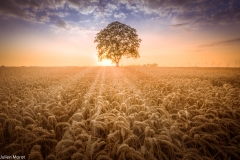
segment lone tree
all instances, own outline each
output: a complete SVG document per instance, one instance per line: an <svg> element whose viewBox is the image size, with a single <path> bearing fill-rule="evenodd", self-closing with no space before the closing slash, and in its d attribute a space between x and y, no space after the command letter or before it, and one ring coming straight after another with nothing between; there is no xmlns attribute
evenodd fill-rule
<svg viewBox="0 0 240 160"><path fill-rule="evenodd" d="M130 27L130 26L123 24L117 21L110 23L106 28L102 30L96 35L94 43L97 42L98 58L101 62L104 59L110 59L118 68L121 58L126 57L124 58L129 58L131 57L135 59L140 57L138 50L138 49L140 45L141 39L139 39L135 29Z"/></svg>

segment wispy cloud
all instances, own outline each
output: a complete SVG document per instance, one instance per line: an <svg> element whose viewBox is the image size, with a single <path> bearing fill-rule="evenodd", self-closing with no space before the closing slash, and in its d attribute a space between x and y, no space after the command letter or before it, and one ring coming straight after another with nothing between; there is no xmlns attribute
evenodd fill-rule
<svg viewBox="0 0 240 160"><path fill-rule="evenodd" d="M174 24L170 26L174 28L185 26L189 23L183 23L181 24Z"/></svg>
<svg viewBox="0 0 240 160"><path fill-rule="evenodd" d="M235 43L239 43L240 42L240 38L237 38L233 39L222 41L211 43L203 45L197 46L200 47L208 47L220 45L230 44Z"/></svg>
<svg viewBox="0 0 240 160"><path fill-rule="evenodd" d="M56 22L56 26L63 29L67 29L68 24L64 21L60 19L61 20L57 20Z"/></svg>

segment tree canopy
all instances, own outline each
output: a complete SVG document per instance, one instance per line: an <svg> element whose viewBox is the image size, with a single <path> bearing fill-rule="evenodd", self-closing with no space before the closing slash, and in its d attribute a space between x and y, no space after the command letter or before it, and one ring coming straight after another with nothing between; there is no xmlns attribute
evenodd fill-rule
<svg viewBox="0 0 240 160"><path fill-rule="evenodd" d="M110 23L106 28L102 30L96 35L94 43L98 43L96 48L98 52L98 58L100 61L104 59L109 59L118 66L120 61L123 57L127 58L131 57L135 59L140 57L138 49L140 45L141 39L139 39L135 29L130 27L130 26L123 24L117 21Z"/></svg>

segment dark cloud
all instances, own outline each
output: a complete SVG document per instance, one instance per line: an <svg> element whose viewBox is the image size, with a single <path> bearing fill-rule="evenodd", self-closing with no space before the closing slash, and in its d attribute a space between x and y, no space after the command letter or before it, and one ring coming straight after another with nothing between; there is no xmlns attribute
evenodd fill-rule
<svg viewBox="0 0 240 160"><path fill-rule="evenodd" d="M170 26L176 28L179 27L186 26L188 23L184 23L180 24L176 24Z"/></svg>
<svg viewBox="0 0 240 160"><path fill-rule="evenodd" d="M183 6L193 1L189 0L171 0L173 1L165 0L154 0L148 1L150 0L145 0L145 4L147 4L147 7L153 8L157 9L155 8L171 7L178 7Z"/></svg>
<svg viewBox="0 0 240 160"><path fill-rule="evenodd" d="M165 15L163 16L167 17L171 16L174 19L173 23L181 24L184 23L190 23L196 27L197 24L199 26L204 25L210 25L215 24L226 25L234 23L240 23L240 1L238 0L224 0L226 1L213 0L209 1L205 0L197 0L193 1L187 0L170 0L172 1L166 0L156 0L148 1L146 0L144 4L145 6L144 8L145 12L150 13L156 13L160 15L160 16ZM166 14L161 14L164 13Z"/></svg>
<svg viewBox="0 0 240 160"><path fill-rule="evenodd" d="M233 39L222 41L212 43L198 46L199 47L208 47L220 45L230 44L235 43L239 43L240 42L240 38L236 38L234 39Z"/></svg>
<svg viewBox="0 0 240 160"><path fill-rule="evenodd" d="M41 8L47 8L54 9L63 8L66 0L44 0L41 4Z"/></svg>
<svg viewBox="0 0 240 160"><path fill-rule="evenodd" d="M62 29L67 29L67 25L68 26L66 22L62 20L57 20L56 22L56 26Z"/></svg>
<svg viewBox="0 0 240 160"><path fill-rule="evenodd" d="M35 0L15 0L15 3L19 6L23 7L38 8L40 5L40 3Z"/></svg>
<svg viewBox="0 0 240 160"><path fill-rule="evenodd" d="M210 1L206 0L134 0L65 0L0 0L0 15L7 17L16 17L35 22L50 22L54 23L57 19L63 19L64 17L62 13L69 13L73 10L77 12L74 16L77 14L81 16L89 16L88 19L107 19L110 21L115 18L134 19L138 19L143 18L144 15L150 15L145 17L151 19L151 15L155 17L159 17L158 20L160 21L165 18L170 19L172 24L171 27L179 27L187 25L190 27L191 25L195 27L215 24L226 25L234 23L240 23L240 0L223 0L225 1L213 0ZM40 15L43 10L47 12L51 12L51 14L45 15ZM102 13L100 15L96 13Z"/></svg>
<svg viewBox="0 0 240 160"><path fill-rule="evenodd" d="M230 1L224 1L220 2L216 0L211 0L213 1L199 1L196 6L196 4L192 3L183 7L182 13L175 15L175 19L179 20L179 22L192 22L199 25L210 25L214 24L214 25L218 24L222 25L226 25L234 23L239 23L240 21L240 1L234 1L236 0Z"/></svg>
<svg viewBox="0 0 240 160"><path fill-rule="evenodd" d="M225 10L221 10L212 15L210 20L213 22L218 22L222 24L226 24L234 22L240 22L240 7L232 7L230 8L226 8Z"/></svg>
<svg viewBox="0 0 240 160"><path fill-rule="evenodd" d="M11 16L15 16L19 17L20 15L20 17L25 15L24 11L15 3L16 2L11 0L7 1L3 0L1 1L0 2L0 14L8 15Z"/></svg>
<svg viewBox="0 0 240 160"><path fill-rule="evenodd" d="M0 1L0 16L2 15L6 17L13 17L18 18L29 21L33 21L36 22L36 16L34 12L26 8L30 8L32 10L36 9L41 6L40 5L37 1L32 0L26 1L28 0L10 0L6 1Z"/></svg>
<svg viewBox="0 0 240 160"><path fill-rule="evenodd" d="M25 14L25 10L22 8L37 8L41 5L35 0L2 0L4 1L0 1L0 12L1 14L5 14L17 16L24 16Z"/></svg>

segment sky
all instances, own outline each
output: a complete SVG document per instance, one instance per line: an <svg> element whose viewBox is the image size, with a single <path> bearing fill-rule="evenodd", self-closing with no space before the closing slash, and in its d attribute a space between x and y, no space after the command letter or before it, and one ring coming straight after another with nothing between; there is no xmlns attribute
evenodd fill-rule
<svg viewBox="0 0 240 160"><path fill-rule="evenodd" d="M97 55L96 44L94 40L98 32L109 24L115 21L119 21L136 29L139 37L142 41L139 50L140 58L136 59L122 59L119 65L139 65L156 63L160 66L192 66L215 67L240 67L240 0L124 0L19 0L0 0L0 65L11 66L82 66L115 65L108 61L98 62Z"/></svg>

